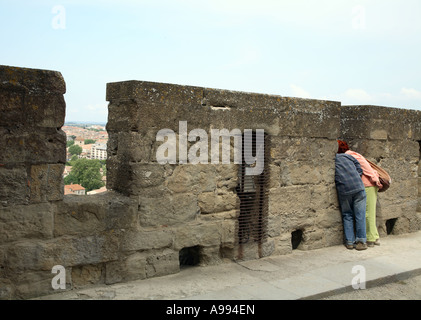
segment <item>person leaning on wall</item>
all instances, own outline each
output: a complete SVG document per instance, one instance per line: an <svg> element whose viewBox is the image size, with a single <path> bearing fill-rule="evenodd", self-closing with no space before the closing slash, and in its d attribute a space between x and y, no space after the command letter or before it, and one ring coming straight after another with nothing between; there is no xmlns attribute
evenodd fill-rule
<svg viewBox="0 0 421 320"><path fill-rule="evenodd" d="M363 175L361 177L365 188L366 194L366 226L367 246L372 247L375 245L380 245L379 235L376 224L376 210L377 196L378 190L383 187L379 179L379 175L370 165L365 158L360 154L354 151L350 150L348 144L344 141L338 140L339 149L346 154L353 156L359 163L363 171Z"/></svg>
<svg viewBox="0 0 421 320"><path fill-rule="evenodd" d="M348 249L352 249L363 250L367 249L366 238L366 221L365 217L366 209L366 192L361 177L363 171L358 161L353 156L346 154L339 148L335 158L335 183L342 216L345 240L345 247ZM354 221L355 223L355 232L354 229Z"/></svg>

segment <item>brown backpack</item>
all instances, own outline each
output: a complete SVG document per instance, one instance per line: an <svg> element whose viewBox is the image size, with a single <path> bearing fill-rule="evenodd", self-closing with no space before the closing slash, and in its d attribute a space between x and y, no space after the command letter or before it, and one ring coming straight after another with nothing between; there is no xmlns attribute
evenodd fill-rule
<svg viewBox="0 0 421 320"><path fill-rule="evenodd" d="M382 168L376 164L371 161L367 159L366 158L367 161L374 170L376 170L379 175L379 177L380 183L384 186L377 192L383 192L387 190L389 188L392 181L392 180L389 174Z"/></svg>

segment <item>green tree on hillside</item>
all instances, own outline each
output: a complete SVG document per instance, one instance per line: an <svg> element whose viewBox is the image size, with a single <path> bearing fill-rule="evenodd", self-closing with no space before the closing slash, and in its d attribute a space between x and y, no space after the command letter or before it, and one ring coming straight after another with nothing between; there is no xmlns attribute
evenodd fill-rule
<svg viewBox="0 0 421 320"><path fill-rule="evenodd" d="M82 185L86 190L87 192L95 189L99 189L105 185L102 181L102 176L100 172L101 164L98 160L91 160L82 158L77 160L73 162L72 170L68 176L64 178L64 182L66 185L69 184L74 183Z"/></svg>
<svg viewBox="0 0 421 320"><path fill-rule="evenodd" d="M82 147L81 147L78 145L73 145L68 148L68 152L73 155L80 155L82 152Z"/></svg>

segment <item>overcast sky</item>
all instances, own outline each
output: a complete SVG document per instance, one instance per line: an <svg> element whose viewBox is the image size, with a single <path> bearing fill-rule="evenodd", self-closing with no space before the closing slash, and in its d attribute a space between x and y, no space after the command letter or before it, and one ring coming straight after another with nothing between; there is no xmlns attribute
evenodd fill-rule
<svg viewBox="0 0 421 320"><path fill-rule="evenodd" d="M369 104L421 110L421 0L261 0L255 1L241 0L130 0L110 1L74 0L68 1L0 0L0 64L13 66L54 70L61 72L66 82L67 90L65 97L67 106L66 121L107 121L106 83L129 80L151 81L299 97L341 101L343 105L356 104Z"/></svg>

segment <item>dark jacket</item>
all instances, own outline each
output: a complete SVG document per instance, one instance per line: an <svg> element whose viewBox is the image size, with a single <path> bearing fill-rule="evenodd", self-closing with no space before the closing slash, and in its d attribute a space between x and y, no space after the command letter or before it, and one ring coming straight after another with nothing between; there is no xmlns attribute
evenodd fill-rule
<svg viewBox="0 0 421 320"><path fill-rule="evenodd" d="M365 189L364 185L362 181L361 176L363 172L359 163L355 158L350 155L343 153L337 153L335 160L335 181L337 192L343 195L348 195L356 193Z"/></svg>

